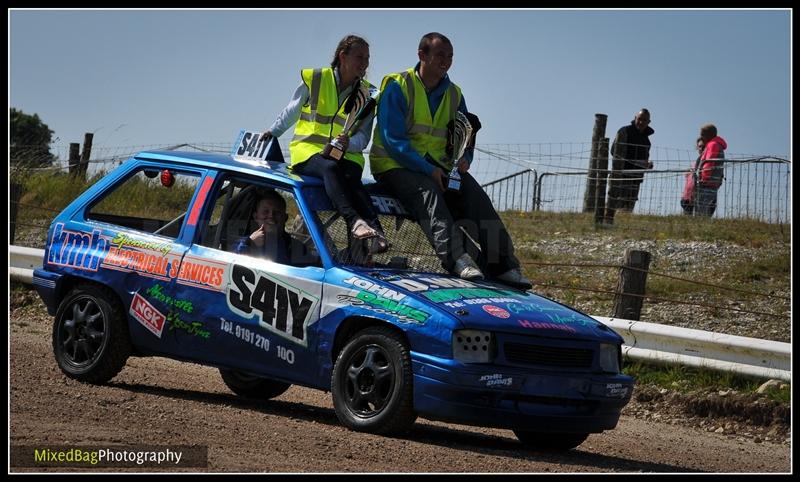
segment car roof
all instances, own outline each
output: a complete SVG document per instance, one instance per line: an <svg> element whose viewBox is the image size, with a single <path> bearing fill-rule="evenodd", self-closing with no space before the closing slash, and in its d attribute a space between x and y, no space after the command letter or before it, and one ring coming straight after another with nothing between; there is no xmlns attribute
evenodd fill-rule
<svg viewBox="0 0 800 482"><path fill-rule="evenodd" d="M173 162L192 166L238 172L264 178L297 187L322 185L322 180L318 178L302 176L289 172L287 163L259 161L241 161L233 159L229 154L206 152L160 150L156 151L143 151L135 155L135 159Z"/></svg>

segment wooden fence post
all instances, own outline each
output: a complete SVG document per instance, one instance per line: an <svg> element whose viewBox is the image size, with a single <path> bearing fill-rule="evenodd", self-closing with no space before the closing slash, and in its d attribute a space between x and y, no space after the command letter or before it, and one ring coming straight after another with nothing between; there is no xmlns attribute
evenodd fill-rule
<svg viewBox="0 0 800 482"><path fill-rule="evenodd" d="M587 179L586 188L584 199L584 212L590 212L595 211L597 181L597 158L601 140L605 137L605 133L607 121L607 114L595 113L595 122L593 130Z"/></svg>
<svg viewBox="0 0 800 482"><path fill-rule="evenodd" d="M83 149L80 160L80 174L83 180L86 180L86 176L87 172L88 162L90 158L92 145L93 133L85 133L84 144Z"/></svg>
<svg viewBox="0 0 800 482"><path fill-rule="evenodd" d="M651 253L644 251L625 249L623 265L620 269L620 275L614 300L614 310L613 317L632 320L639 320L643 303L643 296L629 296L633 295L644 295L647 275L651 258Z"/></svg>
<svg viewBox="0 0 800 482"><path fill-rule="evenodd" d="M79 154L80 147L80 143L70 143L68 173L71 175L76 175L79 171L80 152Z"/></svg>
<svg viewBox="0 0 800 482"><path fill-rule="evenodd" d="M595 201L595 223L600 225L603 221L605 212L606 194L606 188L608 172L609 144L609 138L602 138L599 144L596 166Z"/></svg>
<svg viewBox="0 0 800 482"><path fill-rule="evenodd" d="M17 223L18 203L21 197L22 191L22 185L14 181L10 181L10 209L9 244L12 245L15 243L15 231Z"/></svg>

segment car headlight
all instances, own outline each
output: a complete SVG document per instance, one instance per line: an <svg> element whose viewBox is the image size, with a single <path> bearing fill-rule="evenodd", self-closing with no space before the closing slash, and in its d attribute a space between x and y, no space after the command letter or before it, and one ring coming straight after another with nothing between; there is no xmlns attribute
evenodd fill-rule
<svg viewBox="0 0 800 482"><path fill-rule="evenodd" d="M621 349L619 345L613 344L600 343L600 349L599 364L602 371L610 373L619 373L620 365Z"/></svg>
<svg viewBox="0 0 800 482"><path fill-rule="evenodd" d="M493 359L494 353L494 338L491 332L474 330L458 330L453 332L452 342L454 359L463 363L488 363Z"/></svg>

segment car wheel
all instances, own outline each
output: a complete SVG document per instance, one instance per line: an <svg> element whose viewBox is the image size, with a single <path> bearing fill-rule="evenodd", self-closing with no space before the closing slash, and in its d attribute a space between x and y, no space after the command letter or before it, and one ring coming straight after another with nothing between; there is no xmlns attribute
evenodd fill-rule
<svg viewBox="0 0 800 482"><path fill-rule="evenodd" d="M414 423L416 416L413 410L413 378L409 348L403 339L390 329L385 327L370 327L359 332L348 342L337 358L333 370L331 388L336 415L343 424L354 430L375 433L398 433L406 430Z"/></svg>
<svg viewBox="0 0 800 482"><path fill-rule="evenodd" d="M72 290L62 302L57 311L53 326L52 339L54 354L59 367L66 375L79 381L99 384L107 382L119 373L132 351L126 317L118 299L109 289L89 284L82 284Z"/></svg>
<svg viewBox="0 0 800 482"><path fill-rule="evenodd" d="M589 435L588 433L551 433L514 430L515 435L525 446L534 450L543 451L566 451L575 448L585 441Z"/></svg>
<svg viewBox="0 0 800 482"><path fill-rule="evenodd" d="M268 400L276 397L287 391L291 386L291 384L277 381L253 375L238 371L225 369L219 369L222 379L228 388L235 393L240 396L264 400Z"/></svg>

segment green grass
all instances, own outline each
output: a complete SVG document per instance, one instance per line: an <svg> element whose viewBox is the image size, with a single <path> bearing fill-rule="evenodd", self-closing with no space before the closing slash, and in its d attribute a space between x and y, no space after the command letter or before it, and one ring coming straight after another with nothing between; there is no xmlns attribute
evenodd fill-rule
<svg viewBox="0 0 800 482"><path fill-rule="evenodd" d="M750 263L734 264L729 274L732 279L744 283L760 282L777 277L784 277L790 275L790 256L788 252L785 252L757 259Z"/></svg>
<svg viewBox="0 0 800 482"><path fill-rule="evenodd" d="M665 366L658 366L646 364L640 362L626 363L623 367L623 373L635 378L637 384L644 385L650 384L684 393L696 391L735 390L741 393L754 394L765 380L752 378L731 373L725 373L697 367L691 367L679 365ZM766 390L761 396L780 403L790 403L791 397L791 387L787 382L788 388L783 390L775 388Z"/></svg>
<svg viewBox="0 0 800 482"><path fill-rule="evenodd" d="M23 185L24 191L20 202L26 204L54 210L61 210L102 177L97 175L85 180L62 173L44 171L34 173L24 178ZM22 206L19 211L20 219L29 219L41 215L41 211Z"/></svg>
<svg viewBox="0 0 800 482"><path fill-rule="evenodd" d="M162 186L158 179L148 179L142 173L130 178L110 195L101 200L92 210L98 212L124 216L151 218L166 220L170 220L186 212L189 206L189 202L194 193L199 177L184 176L181 178L189 182L177 182L169 188Z"/></svg>
<svg viewBox="0 0 800 482"><path fill-rule="evenodd" d="M171 219L187 209L187 199L191 198L195 188L195 183L176 183L170 188L162 187L157 179L147 179L140 174L127 181L109 197L103 200L101 204L111 206L115 214L151 218ZM64 173L38 172L27 177L24 181L24 192L20 202L26 204L50 210L60 211L104 176L98 174L85 180ZM43 210L22 206L19 213L21 221L43 217ZM154 205L158 208L158 212L153 212ZM50 211L50 217L56 213Z"/></svg>

